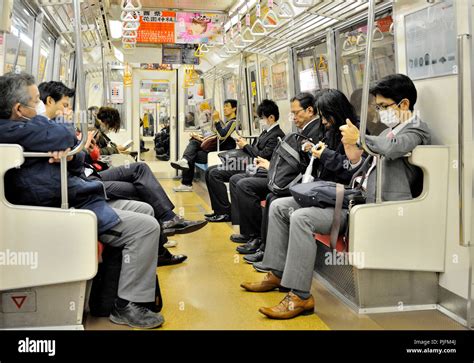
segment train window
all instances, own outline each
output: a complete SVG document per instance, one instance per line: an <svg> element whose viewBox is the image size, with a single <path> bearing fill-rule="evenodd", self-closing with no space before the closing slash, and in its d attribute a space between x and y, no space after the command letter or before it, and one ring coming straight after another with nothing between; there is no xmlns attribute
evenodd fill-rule
<svg viewBox="0 0 474 363"><path fill-rule="evenodd" d="M53 37L49 32L44 29L43 31L40 50L40 57L38 73L38 82L42 82L52 80L53 70L54 55L55 41Z"/></svg>
<svg viewBox="0 0 474 363"><path fill-rule="evenodd" d="M340 33L337 45L340 54L338 71L339 82L340 88L350 100L356 110L356 114L360 117L362 107L361 101L365 62L365 55L367 35L367 29L366 24L358 24L358 25ZM370 78L371 82L378 80L388 75L396 72L395 57L395 48L394 37L392 33L392 25L393 21L391 16L385 16L377 18L373 36L372 61L371 75ZM377 135L386 127L378 121L377 114L373 106L373 101L369 100L368 117L367 128L370 134Z"/></svg>
<svg viewBox="0 0 474 363"><path fill-rule="evenodd" d="M299 89L300 92L309 92L314 93L316 90L329 88L329 79L327 55L327 47L326 43L322 43L303 49L297 52L297 73Z"/></svg>
<svg viewBox="0 0 474 363"><path fill-rule="evenodd" d="M13 71L21 71L30 72L31 70L33 47L34 15L30 13L27 9L21 6L18 2L14 2L11 32L6 34L6 44L5 65L4 72L7 73Z"/></svg>

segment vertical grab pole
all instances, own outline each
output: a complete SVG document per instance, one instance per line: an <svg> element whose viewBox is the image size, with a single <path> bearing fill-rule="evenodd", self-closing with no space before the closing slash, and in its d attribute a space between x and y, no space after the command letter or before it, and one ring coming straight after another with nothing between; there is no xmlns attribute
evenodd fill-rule
<svg viewBox="0 0 474 363"><path fill-rule="evenodd" d="M107 75L107 69L105 59L105 49L103 44L101 48L102 67L103 93L103 105L108 105L108 94Z"/></svg>
<svg viewBox="0 0 474 363"><path fill-rule="evenodd" d="M213 90L212 96L213 102L213 110L216 110L215 99L216 91L217 73L217 68L215 65L214 69L214 73ZM217 137L217 152L220 152L220 139L218 134ZM218 133L214 125L214 120L212 120L212 128Z"/></svg>
<svg viewBox="0 0 474 363"><path fill-rule="evenodd" d="M237 91L238 93L237 98L238 106L237 104L236 117L236 129L239 130L241 126L242 122L242 111L241 111L243 106L242 93L242 77L244 64L244 55L242 51L240 54L239 72L237 82L238 82Z"/></svg>
<svg viewBox="0 0 474 363"><path fill-rule="evenodd" d="M367 33L367 40L365 58L364 80L363 84L362 103L361 113L360 132L360 138L362 146L367 153L376 157L377 159L377 166L376 170L377 174L376 199L376 203L382 203L382 188L383 166L383 156L382 156L371 151L366 144L366 132L368 113L369 92L372 61L371 57L373 38L373 34L375 19L375 0L369 0Z"/></svg>
<svg viewBox="0 0 474 363"><path fill-rule="evenodd" d="M85 88L84 79L83 62L81 30L81 15L80 0L73 0L75 35L75 52L76 62L75 62L77 74L76 73L77 86L77 99L79 102L79 108L78 108L81 121L81 126L82 138L81 143L79 148L76 148L75 152L79 152L82 147L85 143L87 136L87 121L83 114L82 110L85 106ZM69 209L68 196L68 184L67 157L70 155L66 155L61 158L60 168L61 166L61 208L65 209ZM82 122L82 118L86 122Z"/></svg>

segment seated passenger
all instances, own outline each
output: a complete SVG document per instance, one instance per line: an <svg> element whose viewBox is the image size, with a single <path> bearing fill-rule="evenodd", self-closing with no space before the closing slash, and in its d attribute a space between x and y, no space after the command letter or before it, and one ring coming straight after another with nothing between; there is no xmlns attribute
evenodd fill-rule
<svg viewBox="0 0 474 363"><path fill-rule="evenodd" d="M123 248L124 261L121 268L117 299L110 317L111 322L139 328L152 328L160 326L164 320L162 316L151 311L145 306L155 300L156 272L160 227L155 218L152 207L145 203L136 201L118 200L107 202L101 182L84 180L78 176L83 167L84 153L78 153L68 162L68 194L70 206L77 209L88 209L97 215L99 238L104 244ZM59 163L60 157L76 145L77 139L67 126L49 121L46 117L37 115L38 107L41 103L39 91L32 76L25 74L10 74L0 77L0 143L19 144L28 152L51 152L51 158L27 158L22 166L9 171L6 176L6 194L9 201L16 204L53 207L59 207L61 203L61 176Z"/></svg>
<svg viewBox="0 0 474 363"><path fill-rule="evenodd" d="M183 155L182 159L175 162L171 162L171 166L176 169L182 170L182 184L178 187L172 188L176 192L187 192L192 191L192 183L193 183L195 163L207 163L208 151L202 150L201 145L204 140L203 136L194 132L191 136L192 137ZM236 121L237 101L232 99L224 100L224 115L227 121L225 122L220 120L219 112L215 110L212 117L214 122L217 136L221 151L226 150L234 149L236 146L235 140L231 136L236 128ZM215 149L217 151L217 143Z"/></svg>
<svg viewBox="0 0 474 363"><path fill-rule="evenodd" d="M116 167L97 173L90 165L84 163L84 178L100 181L104 184L108 199L116 200L136 200L145 202L153 207L155 217L161 225L158 265L162 266L180 263L188 258L184 255L173 255L163 246L169 242L166 236L178 233L189 233L197 230L206 225L207 221L188 221L172 212L175 207L147 164L143 163L132 163L125 166ZM45 82L39 85L40 98L46 105L45 115L52 120L58 116L62 116L70 106L69 98L74 96L76 90L66 87L62 82ZM89 149L86 143L85 150Z"/></svg>
<svg viewBox="0 0 474 363"><path fill-rule="evenodd" d="M272 201L276 196L272 194L268 188L268 182L266 173L262 173L253 177L249 177L245 174L239 174L230 178L230 186L232 213L232 224L240 224L240 234L230 236L231 240L237 243L246 243L246 245L237 247L239 253L246 254L258 253L257 260L263 258L263 252L267 227L267 216L270 205ZM315 97L309 93L301 93L291 99L291 112L295 126L301 134L311 139L316 143L322 139L323 133L320 121L314 107ZM268 169L269 165L269 161L264 158L257 157L257 166ZM309 164L309 158L304 152L303 157L302 169ZM265 199L268 202L262 217L260 202ZM255 260L247 262L258 262Z"/></svg>
<svg viewBox="0 0 474 363"><path fill-rule="evenodd" d="M121 120L120 115L117 109L110 107L101 107L98 112L96 118L96 123L95 125L98 131L95 140L95 142L98 146L100 150L100 155L110 155L115 154L126 153L126 148L121 145L117 145L106 135L111 131L116 133L120 130L121 126Z"/></svg>
<svg viewBox="0 0 474 363"><path fill-rule="evenodd" d="M314 300L310 291L317 250L313 234L329 234L333 220L334 208L301 208L292 197L280 199L271 204L269 219L268 244L263 262L269 271L263 281L256 283L244 283L240 286L247 290L257 292L269 291L282 286L291 290L277 306L268 308L259 308L261 313L271 318L285 319L292 318L305 312L312 313L314 309ZM405 75L397 74L388 76L379 81L370 91L374 96L381 121L390 126L378 136L367 136L367 146L374 152L384 156L384 173L382 193L384 201L398 201L412 198L411 187L418 181L415 167L405 162L404 155L412 151L416 146L429 144L431 139L428 127L412 111L417 99L417 91L412 81ZM363 163L362 152L357 146L359 135L357 127L348 119L346 125L341 127L346 154L351 162L351 168L364 163L354 178L361 173L366 173L367 183L363 182L362 187L366 189L368 203L374 202L376 181L376 158L370 156ZM342 210L340 232L347 228L348 210Z"/></svg>
<svg viewBox="0 0 474 363"><path fill-rule="evenodd" d="M278 138L283 138L285 135L278 125L279 115L279 109L275 102L270 100L263 100L258 107L257 112L262 121L261 124L263 130L259 137L250 144L242 137L237 137L237 144L251 159L247 160L251 163L254 158L260 157L266 159L270 159L274 150L278 143ZM226 165L221 165L211 166L206 172L206 183L214 213L206 215L206 219L211 222L226 222L230 221L231 206L228 199L227 189L224 183L229 181L233 175L245 173L245 162L241 160L226 169Z"/></svg>

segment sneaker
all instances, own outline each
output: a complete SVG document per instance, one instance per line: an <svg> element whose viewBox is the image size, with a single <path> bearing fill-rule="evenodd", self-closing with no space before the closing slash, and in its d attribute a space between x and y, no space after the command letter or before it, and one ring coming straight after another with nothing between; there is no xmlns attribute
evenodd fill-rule
<svg viewBox="0 0 474 363"><path fill-rule="evenodd" d="M168 242L167 242L163 245L165 248L169 248L177 246L177 241L172 240L168 240Z"/></svg>
<svg viewBox="0 0 474 363"><path fill-rule="evenodd" d="M265 273L269 272L270 270L261 263L263 262L256 262L252 264L252 265L256 271L260 272Z"/></svg>
<svg viewBox="0 0 474 363"><path fill-rule="evenodd" d="M175 187L174 186L173 191L178 192L192 192L193 190L192 186L188 186L188 185L181 184L179 187Z"/></svg>
<svg viewBox="0 0 474 363"><path fill-rule="evenodd" d="M119 308L115 303L111 313L109 317L110 321L116 324L127 325L133 328L142 328L147 329L156 328L160 326L164 323L164 317L159 313L155 313L147 308L132 302L130 302L123 308Z"/></svg>
<svg viewBox="0 0 474 363"><path fill-rule="evenodd" d="M171 162L170 165L174 168L180 170L185 170L189 169L189 165L187 160L183 158L184 159L179 160L175 162Z"/></svg>

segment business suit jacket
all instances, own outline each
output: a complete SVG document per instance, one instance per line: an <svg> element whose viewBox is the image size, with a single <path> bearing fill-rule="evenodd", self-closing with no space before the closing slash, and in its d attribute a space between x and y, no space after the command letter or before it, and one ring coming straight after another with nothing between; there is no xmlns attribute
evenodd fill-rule
<svg viewBox="0 0 474 363"><path fill-rule="evenodd" d="M257 157L261 157L265 159L270 160L272 156L274 150L278 143L278 138L283 138L285 135L278 124L269 131L264 133L262 132L260 136L253 141L252 144L248 144L242 149L253 158Z"/></svg>
<svg viewBox="0 0 474 363"><path fill-rule="evenodd" d="M383 165L382 192L382 200L389 201L409 200L421 190L422 174L421 170L408 162L404 155L412 151L417 145L429 145L431 141L430 131L426 123L415 117L413 120L399 126L400 128L397 134L397 127L394 131L396 134L391 137L391 129L386 129L378 136L366 136L366 143L369 149L384 156ZM375 202L376 183L376 168L374 168L367 178L367 203L371 203ZM369 156L366 160L358 172L354 174L353 179L369 169L373 161L373 157Z"/></svg>

